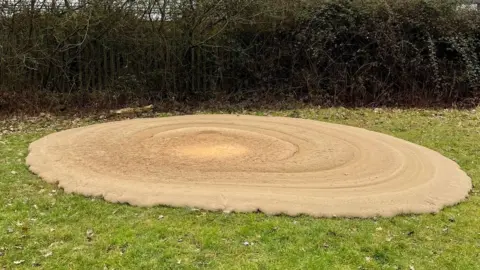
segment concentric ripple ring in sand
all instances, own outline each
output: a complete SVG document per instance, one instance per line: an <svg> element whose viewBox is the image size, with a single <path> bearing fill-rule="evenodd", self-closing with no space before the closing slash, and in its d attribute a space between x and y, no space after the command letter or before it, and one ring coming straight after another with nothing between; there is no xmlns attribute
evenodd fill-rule
<svg viewBox="0 0 480 270"><path fill-rule="evenodd" d="M445 206L452 205L466 198L472 186L470 178L451 160L430 149L387 135L353 127L310 120L276 117L221 115L194 115L119 121L94 125L53 133L30 144L27 163L32 171L48 182L57 183L66 191L92 196L102 196L106 201L128 203L141 206L163 205L196 207L211 210L246 212L258 210L270 214L365 217L378 216L391 216L403 213L423 213L436 212Z"/></svg>

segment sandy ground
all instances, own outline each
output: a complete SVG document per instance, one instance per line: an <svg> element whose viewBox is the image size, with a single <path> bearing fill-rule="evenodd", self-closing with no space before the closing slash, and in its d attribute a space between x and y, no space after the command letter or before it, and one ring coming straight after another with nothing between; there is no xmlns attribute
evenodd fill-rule
<svg viewBox="0 0 480 270"><path fill-rule="evenodd" d="M472 186L470 178L452 161L432 150L386 135L354 127L293 118L225 115L194 115L120 121L77 128L51 134L31 144L27 162L32 171L48 182L57 183L66 191L92 196L101 196L110 202L123 202L141 206L163 205L196 207L211 210L235 211L239 212L260 211L270 214L364 217L379 216L391 216L404 213L427 213L434 212L465 199Z"/></svg>

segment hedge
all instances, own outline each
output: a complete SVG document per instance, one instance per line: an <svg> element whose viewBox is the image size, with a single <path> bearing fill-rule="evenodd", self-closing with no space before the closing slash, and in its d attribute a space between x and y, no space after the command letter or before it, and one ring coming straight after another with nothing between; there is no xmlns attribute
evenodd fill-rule
<svg viewBox="0 0 480 270"><path fill-rule="evenodd" d="M228 103L293 100L320 104L360 106L475 103L480 96L480 11L460 8L458 1L396 0L321 1L255 0L216 0L194 1L190 0L142 1L95 0L67 5L32 5L31 1L20 0L16 5L8 5L0 7L0 110L26 109L33 106L48 107L53 105L74 103L79 106L118 106L136 101L193 103L219 100Z"/></svg>

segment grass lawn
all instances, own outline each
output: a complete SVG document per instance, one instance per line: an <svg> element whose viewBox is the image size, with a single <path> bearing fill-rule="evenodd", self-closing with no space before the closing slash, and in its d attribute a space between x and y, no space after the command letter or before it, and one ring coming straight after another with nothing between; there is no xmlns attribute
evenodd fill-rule
<svg viewBox="0 0 480 270"><path fill-rule="evenodd" d="M475 187L467 201L436 214L399 216L394 218L363 219L320 219L308 217L269 216L259 213L248 214L209 212L193 209L183 209L164 207L141 208L104 202L101 198L91 198L63 193L58 187L45 183L29 172L24 163L29 142L56 130L105 120L44 118L0 122L0 160L0 269L159 269L194 269L198 268L229 269L480 269L480 134L480 111L436 110L375 110L370 109L350 110L340 109L308 109L292 111L260 112L254 113L299 117L352 125L393 135L433 149L456 161L472 178Z"/></svg>

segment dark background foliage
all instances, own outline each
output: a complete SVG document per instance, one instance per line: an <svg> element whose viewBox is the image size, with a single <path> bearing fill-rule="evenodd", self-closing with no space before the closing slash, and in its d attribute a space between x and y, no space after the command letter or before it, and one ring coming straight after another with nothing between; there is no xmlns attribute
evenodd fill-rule
<svg viewBox="0 0 480 270"><path fill-rule="evenodd" d="M182 0L146 1L94 0L74 2L68 1L30 1L5 1L0 7L0 111L31 110L52 110L58 108L114 107L137 103L169 103L192 104L215 101L233 104L256 104L291 100L316 104L354 106L421 106L462 104L474 105L480 96L480 11L459 8L458 1L397 0L319 1L253 0Z"/></svg>

